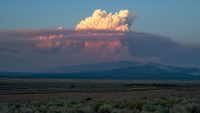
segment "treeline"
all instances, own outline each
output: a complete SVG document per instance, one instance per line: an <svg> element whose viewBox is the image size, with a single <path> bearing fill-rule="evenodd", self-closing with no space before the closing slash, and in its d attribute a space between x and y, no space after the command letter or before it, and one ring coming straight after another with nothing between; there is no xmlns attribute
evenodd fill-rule
<svg viewBox="0 0 200 113"><path fill-rule="evenodd" d="M121 85L124 86L147 86L162 87L199 87L200 86L200 82L199 84L184 84L172 83L174 84L170 83L154 83L150 84L146 83L147 84L143 83L125 83Z"/></svg>

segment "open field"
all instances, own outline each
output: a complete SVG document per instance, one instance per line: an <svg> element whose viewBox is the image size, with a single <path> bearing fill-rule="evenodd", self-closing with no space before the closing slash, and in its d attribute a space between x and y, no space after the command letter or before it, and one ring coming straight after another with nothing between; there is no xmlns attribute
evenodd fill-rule
<svg viewBox="0 0 200 113"><path fill-rule="evenodd" d="M165 98L143 99L135 99L113 100L93 100L92 98L88 98L80 100L76 99L77 100L52 100L40 101L10 102L0 102L0 113L200 113L200 98L198 97L194 97L190 98L186 97L173 97L169 98Z"/></svg>
<svg viewBox="0 0 200 113"><path fill-rule="evenodd" d="M85 80L59 79L0 79L0 113L200 113L200 81L138 81L116 80Z"/></svg>
<svg viewBox="0 0 200 113"><path fill-rule="evenodd" d="M167 97L193 97L200 96L200 81L138 81L116 80L83 80L61 79L0 79L0 101L24 101L31 100L29 101L38 100L44 100L67 99L77 99L92 98L96 100L106 100L110 99L114 100L140 98L155 98L160 97L158 98Z"/></svg>

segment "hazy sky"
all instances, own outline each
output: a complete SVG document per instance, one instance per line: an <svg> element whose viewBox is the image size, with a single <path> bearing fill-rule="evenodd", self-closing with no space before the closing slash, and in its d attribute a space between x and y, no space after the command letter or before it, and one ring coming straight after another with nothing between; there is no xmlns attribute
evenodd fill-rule
<svg viewBox="0 0 200 113"><path fill-rule="evenodd" d="M122 9L128 9L128 10L136 13L137 17L133 24L132 28L136 31L152 33L168 36L175 40L186 43L200 44L200 0L0 0L0 30L21 29L29 28L33 29L50 28L62 26L68 29L74 29L77 23L81 20L91 15L95 9L103 9L109 12L117 12Z"/></svg>

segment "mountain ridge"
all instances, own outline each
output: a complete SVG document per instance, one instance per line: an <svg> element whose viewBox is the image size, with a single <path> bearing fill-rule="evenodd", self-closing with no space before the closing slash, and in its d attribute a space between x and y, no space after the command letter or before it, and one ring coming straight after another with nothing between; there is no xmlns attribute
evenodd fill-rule
<svg viewBox="0 0 200 113"><path fill-rule="evenodd" d="M128 79L132 80L136 79L145 80L200 80L200 69L196 68L177 67L173 66L166 65L153 63L141 63L137 62L121 61L113 62L109 62L90 64L77 65L71 66L65 66L48 69L52 71L36 72L15 72L2 72L0 73L1 77L13 77L44 78L63 78L82 79Z"/></svg>

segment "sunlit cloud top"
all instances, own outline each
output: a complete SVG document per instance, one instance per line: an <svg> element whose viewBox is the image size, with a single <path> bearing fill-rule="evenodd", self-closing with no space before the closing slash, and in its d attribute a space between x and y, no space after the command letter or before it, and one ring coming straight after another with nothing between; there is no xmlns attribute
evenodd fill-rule
<svg viewBox="0 0 200 113"><path fill-rule="evenodd" d="M95 30L111 30L124 31L128 31L131 29L129 29L135 17L135 15L130 13L128 10L122 10L114 14L106 12L105 10L104 10L99 9L95 10L92 16L88 17L83 20L76 26L76 30L94 29Z"/></svg>

